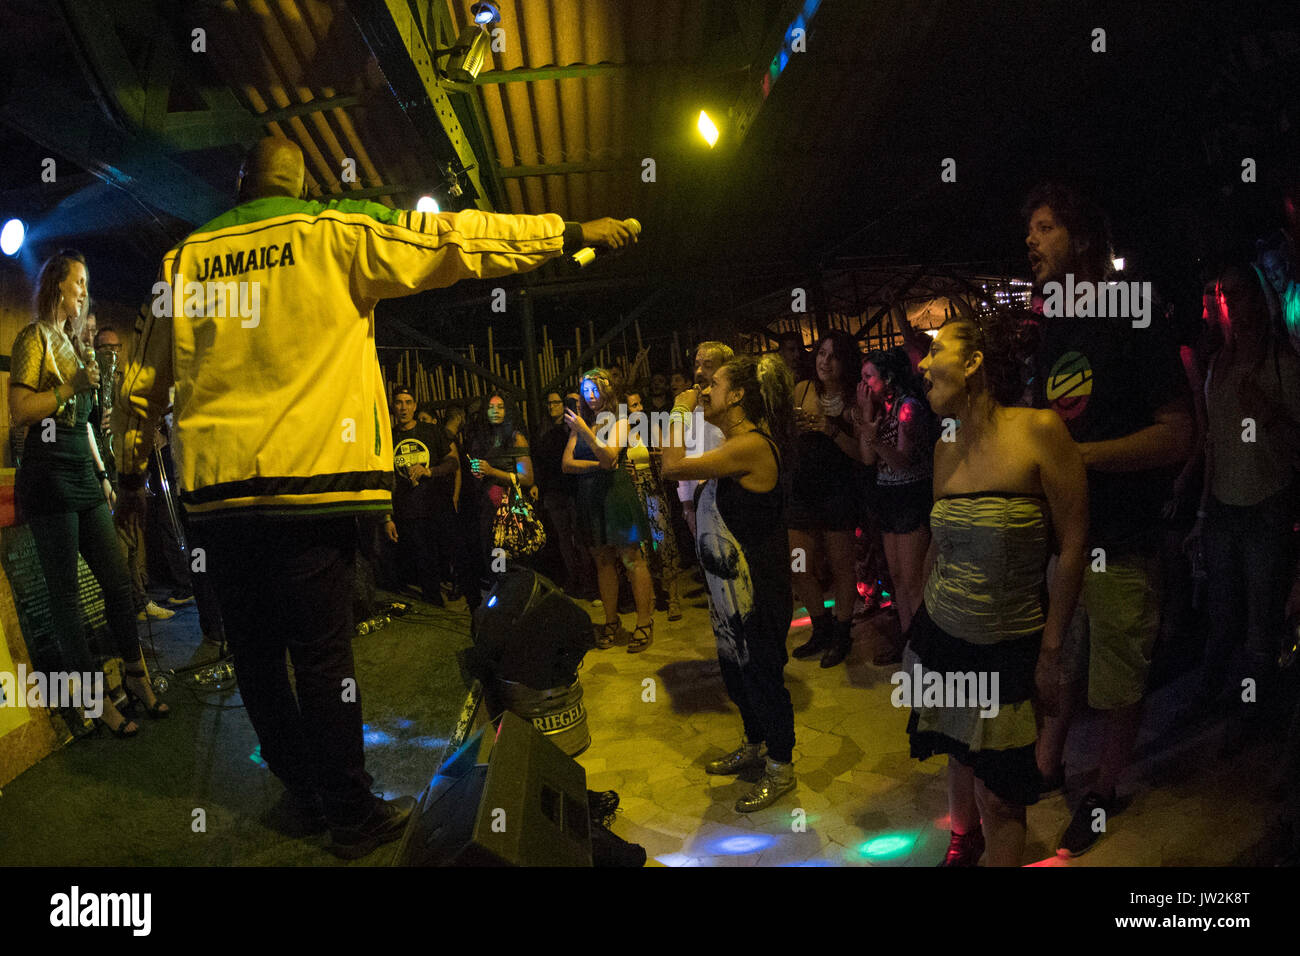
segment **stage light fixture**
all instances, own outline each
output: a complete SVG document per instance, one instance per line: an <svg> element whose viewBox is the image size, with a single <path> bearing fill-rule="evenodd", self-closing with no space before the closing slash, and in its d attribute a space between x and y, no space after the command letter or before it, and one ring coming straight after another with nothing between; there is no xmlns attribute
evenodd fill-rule
<svg viewBox="0 0 1300 956"><path fill-rule="evenodd" d="M490 46L489 28L500 22L500 14L496 4L488 2L478 2L471 7L472 22L466 25L459 37L455 46L444 52L452 53L445 69L448 77L456 82L473 83L485 65Z"/></svg>
<svg viewBox="0 0 1300 956"><path fill-rule="evenodd" d="M705 110L701 110L697 123L697 129L711 148L714 147L719 137L719 130Z"/></svg>
<svg viewBox="0 0 1300 956"><path fill-rule="evenodd" d="M21 248L26 236L26 225L21 219L13 218L7 221L0 232L0 251L9 256L15 256Z"/></svg>
<svg viewBox="0 0 1300 956"><path fill-rule="evenodd" d="M471 13L475 22L485 27L496 24L500 22L500 13L496 3L483 1L471 5Z"/></svg>
<svg viewBox="0 0 1300 956"><path fill-rule="evenodd" d="M1116 257L1112 259L1112 265L1115 271L1122 271L1125 267L1125 261L1124 257Z"/></svg>
<svg viewBox="0 0 1300 956"><path fill-rule="evenodd" d="M436 213L440 212L440 208L435 198L430 195L426 195L419 198L416 205L416 211L423 213Z"/></svg>

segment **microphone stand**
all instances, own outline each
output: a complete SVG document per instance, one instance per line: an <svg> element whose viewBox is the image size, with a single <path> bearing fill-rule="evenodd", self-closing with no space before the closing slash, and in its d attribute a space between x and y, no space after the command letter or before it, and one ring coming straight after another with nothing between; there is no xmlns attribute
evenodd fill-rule
<svg viewBox="0 0 1300 956"><path fill-rule="evenodd" d="M226 681L233 682L236 678L226 637L223 628L221 634L221 642L216 660L184 668L173 669L171 673L177 676L194 671L193 679L196 683L221 689ZM159 489L164 502L168 519L176 535L184 561L189 561L189 551L184 529L171 489L161 448L156 446L153 454L159 477Z"/></svg>

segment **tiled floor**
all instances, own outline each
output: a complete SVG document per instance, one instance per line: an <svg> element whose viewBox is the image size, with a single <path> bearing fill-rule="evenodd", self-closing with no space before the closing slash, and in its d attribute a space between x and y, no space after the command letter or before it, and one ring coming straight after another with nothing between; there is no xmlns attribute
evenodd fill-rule
<svg viewBox="0 0 1300 956"><path fill-rule="evenodd" d="M846 665L823 671L816 661L790 661L785 674L796 713L796 791L763 812L736 814L731 805L750 785L735 778L706 776L703 765L739 744L740 720L721 683L707 611L700 596L676 624L657 613L655 644L645 653L630 656L623 647L589 653L581 674L592 738L591 747L577 759L587 771L590 790L617 790L622 800L614 832L645 847L650 858L662 865L750 866L755 865L932 866L942 858L948 839L945 764L942 757L922 763L908 757L907 711L890 705L892 667L874 667L868 662L880 628L898 627L891 613L879 614L856 627L854 651ZM1188 698L1186 678L1151 695L1136 763L1125 789L1133 794L1131 806L1111 819L1110 832L1087 856L1069 862L1055 855L1056 842L1070 818L1065 796L1048 798L1028 810L1029 835L1025 861L1049 865L1237 865L1250 862L1276 810L1264 797L1270 771L1267 748L1221 757L1223 726L1210 721L1194 727L1178 709ZM1072 736L1066 763L1075 792L1093 766L1091 721L1085 720ZM791 633L790 648L804 641L805 626ZM600 609L590 609L594 620L604 620Z"/></svg>

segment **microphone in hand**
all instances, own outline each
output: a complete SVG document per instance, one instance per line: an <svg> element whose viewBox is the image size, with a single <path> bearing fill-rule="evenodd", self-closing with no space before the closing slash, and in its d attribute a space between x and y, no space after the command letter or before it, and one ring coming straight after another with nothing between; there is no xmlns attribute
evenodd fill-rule
<svg viewBox="0 0 1300 956"><path fill-rule="evenodd" d="M629 219L621 221L606 217L581 224L583 241L591 244L572 255L572 260L580 267L588 266L597 257L596 246L602 247L615 252L635 244L638 240L641 232L641 225L637 219Z"/></svg>

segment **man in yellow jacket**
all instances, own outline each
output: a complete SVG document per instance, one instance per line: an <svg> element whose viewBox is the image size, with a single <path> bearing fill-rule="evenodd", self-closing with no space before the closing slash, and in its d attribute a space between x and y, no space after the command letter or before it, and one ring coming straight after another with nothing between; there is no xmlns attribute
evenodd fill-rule
<svg viewBox="0 0 1300 956"><path fill-rule="evenodd" d="M213 575L248 714L261 743L262 756L288 789L287 803L313 830L329 825L334 853L354 859L399 836L413 801L385 801L372 794L364 763L361 710L350 643L357 514L391 512L393 446L375 343L374 307L379 300L451 285L463 278L487 278L525 271L587 244L618 248L636 241L624 224L611 219L568 224L558 216L493 215L474 210L436 214L401 211L362 201L313 202L303 199L305 171L301 150L288 140L268 137L252 149L240 177L240 205L197 230L165 256L151 302L142 310L112 424L121 448L122 511L139 507L153 432L175 384L174 456L182 502L206 553L191 557L195 571ZM297 695L289 688L285 652L293 659Z"/></svg>

